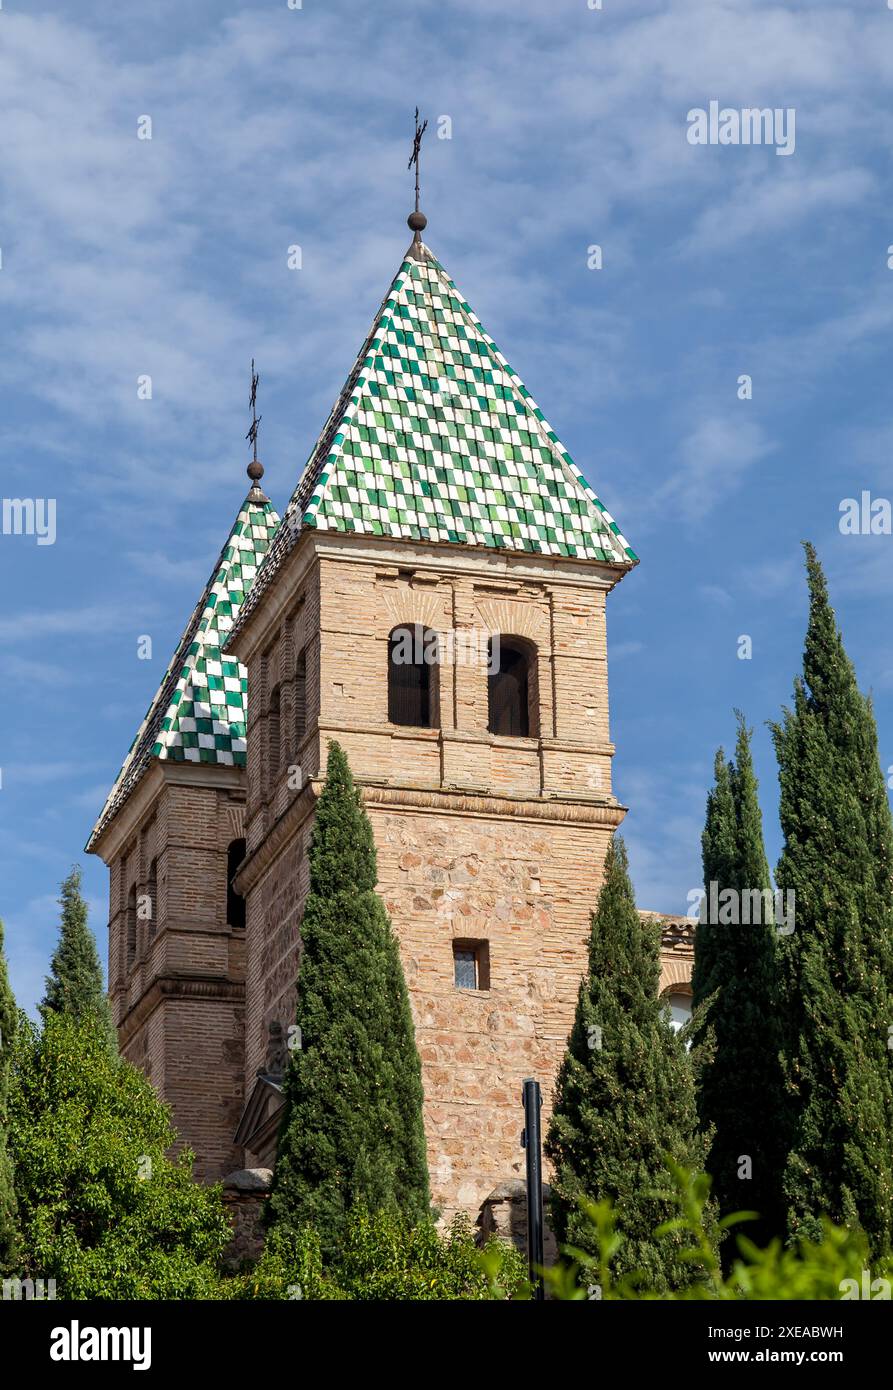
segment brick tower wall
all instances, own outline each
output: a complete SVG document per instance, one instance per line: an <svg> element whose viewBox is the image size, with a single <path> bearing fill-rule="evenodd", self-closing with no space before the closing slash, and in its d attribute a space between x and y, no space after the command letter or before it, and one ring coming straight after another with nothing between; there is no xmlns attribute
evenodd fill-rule
<svg viewBox="0 0 893 1390"><path fill-rule="evenodd" d="M523 1175L521 1084L531 1075L543 1084L545 1124L550 1113L552 1086L572 1022L581 973L585 970L589 909L597 894L610 832L607 828L447 813L388 811L370 807L379 853L379 888L398 931L423 1068L426 1131L434 1198L447 1217L459 1209L475 1213L498 1182ZM490 972L489 989L467 990L454 987L453 939L487 940Z"/></svg>
<svg viewBox="0 0 893 1390"><path fill-rule="evenodd" d="M249 668L248 859L238 883L248 896L246 1090L263 1061L270 1022L293 1020L299 957L299 923L308 883L306 853L327 741L335 737L345 748L371 819L378 852L379 888L399 938L423 1067L428 1155L435 1200L447 1216L457 1208L474 1212L497 1184L522 1171L520 1085L526 1075L540 1079L547 1102L570 1027L608 841L624 813L611 795L604 598L615 576L598 567L521 557L493 557L447 547L372 545L362 538L306 536L267 602L236 651ZM440 633L461 632L465 655L437 668L437 728L401 728L388 723L387 649L393 627L417 622ZM536 731L525 739L488 733L486 659L475 660L492 632L523 638L535 648ZM455 986L453 944L457 939L489 943L490 988L469 991ZM291 735L289 682L300 651L307 660L307 726L298 743ZM288 776L299 761L304 781Z"/></svg>
<svg viewBox="0 0 893 1390"><path fill-rule="evenodd" d="M113 1013L123 1057L143 1070L163 1100L171 1106L180 1147L189 1146L196 1154L195 1176L212 1181L235 1168L239 1155L232 1142L244 1103L244 1011L245 932L227 924L227 850L232 841L243 837L244 775L240 769L164 764L155 793L111 861L109 973ZM134 809L126 803L119 817L133 816Z"/></svg>

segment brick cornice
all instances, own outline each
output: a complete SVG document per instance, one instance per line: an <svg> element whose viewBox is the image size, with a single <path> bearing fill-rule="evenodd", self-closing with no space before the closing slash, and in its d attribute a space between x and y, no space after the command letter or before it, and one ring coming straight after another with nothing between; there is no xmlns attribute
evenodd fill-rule
<svg viewBox="0 0 893 1390"><path fill-rule="evenodd" d="M166 975L155 979L147 991L116 1026L120 1043L123 1048L164 999L172 998L221 1000L244 1004L244 983L213 977Z"/></svg>
<svg viewBox="0 0 893 1390"><path fill-rule="evenodd" d="M305 528L286 557L260 601L225 644L225 653L247 664L255 651L275 633L309 567L318 560L345 560L378 568L389 564L397 568L413 567L421 576L428 570L440 577L462 574L484 582L522 581L583 586L609 592L633 566L520 551L490 550L480 546L466 546L451 542L413 541Z"/></svg>
<svg viewBox="0 0 893 1390"><path fill-rule="evenodd" d="M97 838L90 852L98 854L109 867L124 846L150 817L165 786L176 785L240 792L244 798L245 772L241 767L154 758L147 770Z"/></svg>
<svg viewBox="0 0 893 1390"><path fill-rule="evenodd" d="M493 795L471 790L448 790L366 782L356 778L365 805L438 815L462 815L477 819L510 818L522 821L618 828L628 809L614 801L601 799L531 798ZM307 783L292 803L267 832L261 842L244 863L235 881L236 890L244 896L252 889L308 817L323 786L321 778Z"/></svg>
<svg viewBox="0 0 893 1390"><path fill-rule="evenodd" d="M409 810L423 809L434 814L461 814L477 818L507 817L530 821L544 821L553 823L607 826L615 828L622 822L627 809L618 803L601 800L570 800L564 797L535 799L487 794L472 791L420 789L416 787L380 786L363 786L364 804L398 807Z"/></svg>

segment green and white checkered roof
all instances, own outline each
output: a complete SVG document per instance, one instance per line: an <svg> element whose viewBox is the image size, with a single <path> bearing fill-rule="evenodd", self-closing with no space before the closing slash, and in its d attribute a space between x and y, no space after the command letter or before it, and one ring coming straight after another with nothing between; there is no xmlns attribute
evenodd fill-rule
<svg viewBox="0 0 893 1390"><path fill-rule="evenodd" d="M280 519L270 503L252 500L251 493L242 506L214 570L184 632L173 659L139 729L86 847L89 851L111 818L116 814L154 758L231 766L246 765L247 671L239 661L222 654L222 648L269 547Z"/></svg>
<svg viewBox="0 0 893 1390"><path fill-rule="evenodd" d="M590 486L522 383L429 249L413 247L401 266L289 504L280 529L240 620L254 608L304 527L415 540L445 542L584 559L628 568L638 560L612 517Z"/></svg>

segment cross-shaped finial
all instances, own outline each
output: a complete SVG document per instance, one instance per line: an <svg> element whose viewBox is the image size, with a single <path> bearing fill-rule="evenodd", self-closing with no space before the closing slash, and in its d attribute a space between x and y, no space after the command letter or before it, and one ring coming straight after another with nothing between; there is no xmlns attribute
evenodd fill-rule
<svg viewBox="0 0 893 1390"><path fill-rule="evenodd" d="M245 437L252 446L252 459L247 468L248 475L252 483L252 488L248 498L258 502L264 502L268 500L260 487L260 480L263 476L265 470L257 457L257 439L258 427L262 418L256 414L256 407L257 389L259 382L259 376L255 371L255 363L253 358L251 364L251 386L249 400L249 404L252 414L252 423Z"/></svg>
<svg viewBox="0 0 893 1390"><path fill-rule="evenodd" d="M414 239L416 243L421 243L421 231L427 226L427 220L420 210L419 202L420 196L419 184L420 154L422 138L428 125L427 118L420 126L419 121L419 108L415 107L415 130L412 151L408 164L408 169L415 165L415 209L408 219L409 226L414 233Z"/></svg>
<svg viewBox="0 0 893 1390"><path fill-rule="evenodd" d="M252 413L252 421L251 426L246 436L246 440L252 444L253 450L253 461L257 463L257 436L259 423L262 418L256 416L256 405L257 387L259 383L259 375L255 373L255 363L253 358L251 364L251 386L249 403Z"/></svg>

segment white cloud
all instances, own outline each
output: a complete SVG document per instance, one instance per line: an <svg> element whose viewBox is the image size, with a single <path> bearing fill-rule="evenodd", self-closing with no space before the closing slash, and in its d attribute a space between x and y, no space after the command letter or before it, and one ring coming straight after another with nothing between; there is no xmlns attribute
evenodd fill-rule
<svg viewBox="0 0 893 1390"><path fill-rule="evenodd" d="M748 472L775 448L759 424L741 417L748 407L741 402L737 415L711 415L697 423L681 441L678 452L679 462L655 497L656 509L671 505L689 522L700 521L740 486Z"/></svg>
<svg viewBox="0 0 893 1390"><path fill-rule="evenodd" d="M709 602L720 607L726 608L732 605L733 601L732 596L724 586L713 584L704 584L698 586L697 592Z"/></svg>
<svg viewBox="0 0 893 1390"><path fill-rule="evenodd" d="M33 610L10 617L0 618L0 639L10 643L22 643L47 637L90 637L101 639L115 632L134 630L139 618L131 606L111 602L95 604L79 608Z"/></svg>
<svg viewBox="0 0 893 1390"><path fill-rule="evenodd" d="M863 205L876 189L876 178L860 168L836 168L820 174L802 173L788 162L777 161L778 175L774 178L754 173L738 176L730 194L704 208L696 219L692 232L681 248L686 254L699 255L716 250L726 250L742 240L764 239L770 241L786 231L791 233L806 219L820 215L830 215L843 208Z"/></svg>
<svg viewBox="0 0 893 1390"><path fill-rule="evenodd" d="M16 210L4 245L3 306L27 317L17 356L0 364L7 386L31 390L85 427L98 421L127 427L135 468L99 456L87 488L151 497L170 480L171 458L204 434L209 457L237 457L244 415L244 376L253 353L274 389L295 382L307 418L282 424L268 411L266 440L292 458L287 494L394 269L409 195L403 139L393 134L397 93L383 102L380 77L410 45L428 84L431 122L424 199L436 248L452 239L460 283L510 328L545 335L556 244L576 257L598 230L615 274L641 254L619 212L649 213L656 194L681 210L693 204L690 246L778 231L865 197L870 176L817 147L783 180L774 169L700 159L684 140L685 111L702 100L785 102L820 95L824 110L833 103L837 147L873 106L866 86L884 75L886 20L827 7L820 27L807 12L775 5L681 3L626 6L622 14L589 11L578 1L558 5L454 4L453 47L444 53L439 27L414 14L395 29L369 8L344 25L342 13L246 11L191 28L189 40L159 54L155 26L141 46L122 28L96 30L48 14L5 16L0 81L10 107L2 182L5 207ZM624 388L623 324L587 306L592 356L600 365L579 387L614 396ZM588 319L581 311L562 362L556 358L543 392L546 408L560 411L579 377L568 371ZM342 120L334 120L328 103L333 69L345 80ZM285 247L295 239L305 246L305 271L285 270ZM436 140L436 117L443 110L454 117L453 141ZM145 371L153 376L154 399L137 401L135 378ZM192 470L177 485L194 498L208 475ZM138 115L153 114L154 140L136 140ZM518 102L514 89L547 92L548 100ZM550 256L532 281L528 263L540 250ZM531 150L549 149L530 178ZM572 168L576 195L565 196Z"/></svg>
<svg viewBox="0 0 893 1390"><path fill-rule="evenodd" d="M4 789L12 791L17 785L28 786L43 786L82 775L87 769L84 764L70 760L46 761L29 760L21 763L7 763L4 769Z"/></svg>
<svg viewBox="0 0 893 1390"><path fill-rule="evenodd" d="M624 659L629 656L640 654L644 649L644 643L637 640L629 640L609 645L609 659L613 662Z"/></svg>

